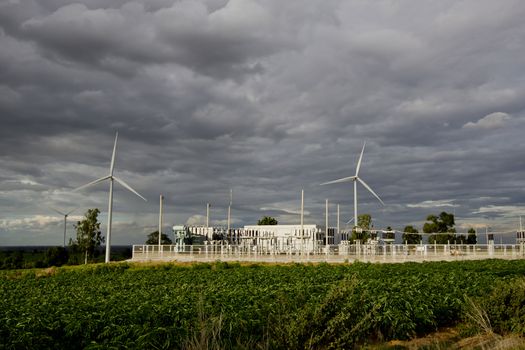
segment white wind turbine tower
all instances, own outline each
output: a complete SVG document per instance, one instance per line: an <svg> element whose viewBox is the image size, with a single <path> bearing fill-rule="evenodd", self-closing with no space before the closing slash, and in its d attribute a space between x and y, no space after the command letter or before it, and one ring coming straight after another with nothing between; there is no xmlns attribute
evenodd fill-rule
<svg viewBox="0 0 525 350"><path fill-rule="evenodd" d="M54 208L50 208L61 215L65 216L64 217L64 232L63 243L63 247L65 247L66 243L66 233L67 221L67 217L73 212L79 208L76 208L66 213L64 213Z"/></svg>
<svg viewBox="0 0 525 350"><path fill-rule="evenodd" d="M113 175L114 173L115 159L117 142L118 136L118 131L116 134L110 167L110 171L109 175L103 177L77 188L72 191L77 191L81 189L85 188L103 181L109 180L110 184L109 190L108 213L108 222L106 240L106 250L105 261L107 264L110 260L111 242L112 215L113 199L113 184L115 180L117 182L127 189L145 201L147 200L122 180Z"/></svg>
<svg viewBox="0 0 525 350"><path fill-rule="evenodd" d="M355 175L323 183L320 185L325 185L337 183L349 182L353 182L354 190L354 222L356 226L358 221L357 207L357 182L359 182L370 192L384 205L384 203L381 199L372 189L366 182L359 177L359 172L366 143L365 141L362 149L358 162Z"/></svg>
<svg viewBox="0 0 525 350"><path fill-rule="evenodd" d="M159 203L159 215L158 234L158 242L159 254L161 251L162 231L163 221L163 203L164 197L161 193Z"/></svg>
<svg viewBox="0 0 525 350"><path fill-rule="evenodd" d="M231 209L233 198L233 191L234 190L230 189L230 199L228 209L227 228L227 238L230 239L231 239L231 235L230 231L231 229Z"/></svg>

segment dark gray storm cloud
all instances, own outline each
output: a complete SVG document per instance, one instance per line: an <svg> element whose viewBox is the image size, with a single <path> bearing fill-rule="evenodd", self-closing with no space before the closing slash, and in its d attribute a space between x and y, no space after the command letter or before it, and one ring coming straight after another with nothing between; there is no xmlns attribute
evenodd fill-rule
<svg viewBox="0 0 525 350"><path fill-rule="evenodd" d="M502 230L513 229L525 204L523 141L525 97L524 69L525 5L520 1L307 1L293 2L242 0L178 1L10 1L0 3L0 244L61 243L61 218L55 216L50 207L62 209L99 207L105 217L108 186L103 184L76 194L70 190L108 173L114 133L119 131L116 173L149 199L146 204L120 187L115 194L115 243L140 243L148 232L155 229L159 193L166 195L167 225L202 221L207 202L212 203L212 222L224 225L231 187L234 191L233 217L236 225L251 224L265 214L276 215L282 223L296 222L301 188L306 189L307 222L324 224L324 199L340 204L345 222L352 214L352 184L318 186L322 182L353 174L362 143L367 142L361 175L386 202L384 208L363 187L359 188L359 212L371 213L377 225L401 229L407 224L421 225L427 215L445 210L455 212L462 227L489 225Z"/></svg>

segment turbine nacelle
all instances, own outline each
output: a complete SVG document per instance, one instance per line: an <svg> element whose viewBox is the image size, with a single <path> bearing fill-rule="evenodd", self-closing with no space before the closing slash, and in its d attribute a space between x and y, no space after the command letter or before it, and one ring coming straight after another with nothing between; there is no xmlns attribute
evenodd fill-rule
<svg viewBox="0 0 525 350"><path fill-rule="evenodd" d="M65 213L55 208L51 207L50 207L51 209L59 214L64 216L67 217L73 212L77 210L78 209L79 209L78 207Z"/></svg>

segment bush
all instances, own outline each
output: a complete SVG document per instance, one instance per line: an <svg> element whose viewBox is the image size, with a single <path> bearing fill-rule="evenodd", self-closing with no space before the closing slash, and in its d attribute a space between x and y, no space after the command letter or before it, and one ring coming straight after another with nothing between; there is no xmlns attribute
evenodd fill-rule
<svg viewBox="0 0 525 350"><path fill-rule="evenodd" d="M45 258L44 263L45 266L61 266L67 263L69 259L69 254L67 250L63 247L52 247L47 250L45 254Z"/></svg>
<svg viewBox="0 0 525 350"><path fill-rule="evenodd" d="M498 284L489 297L483 300L483 307L487 314L494 331L500 334L512 333L516 334L525 335L525 277L520 279L509 281L504 281Z"/></svg>
<svg viewBox="0 0 525 350"><path fill-rule="evenodd" d="M6 254L2 264L2 269L19 269L23 268L24 262L23 253L20 251L17 251L13 252L9 252Z"/></svg>

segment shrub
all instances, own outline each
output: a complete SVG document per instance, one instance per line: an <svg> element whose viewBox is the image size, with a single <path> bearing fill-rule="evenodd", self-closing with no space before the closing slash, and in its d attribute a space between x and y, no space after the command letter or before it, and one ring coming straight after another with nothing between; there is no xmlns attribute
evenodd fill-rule
<svg viewBox="0 0 525 350"><path fill-rule="evenodd" d="M483 307L486 311L490 320L492 326L495 332L501 334L512 333L525 335L525 277L510 281L504 281L500 282L490 295L483 302Z"/></svg>
<svg viewBox="0 0 525 350"><path fill-rule="evenodd" d="M63 247L53 247L48 249L47 250L45 254L44 265L45 266L61 266L67 263L69 259L69 254L67 250Z"/></svg>

